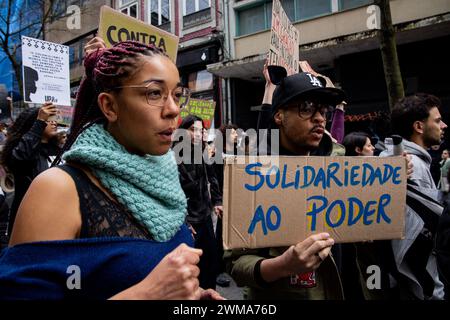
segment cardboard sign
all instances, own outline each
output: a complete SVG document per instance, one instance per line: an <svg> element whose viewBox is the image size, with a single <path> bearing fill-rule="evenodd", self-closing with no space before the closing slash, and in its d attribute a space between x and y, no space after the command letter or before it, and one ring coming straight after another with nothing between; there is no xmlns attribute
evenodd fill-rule
<svg viewBox="0 0 450 320"><path fill-rule="evenodd" d="M406 160L402 157L379 158L375 157L283 157L255 157L251 158L235 157L227 158L224 177L224 208L223 233L224 245L227 249L289 246L299 243L311 235L322 232L328 232L337 243L389 239L402 239L404 235L406 191Z"/></svg>
<svg viewBox="0 0 450 320"><path fill-rule="evenodd" d="M30 103L35 103L42 104L46 102L51 102L56 105L65 106L70 106L70 84L69 61L69 47L62 45L28 37L22 36L22 49L24 101Z"/></svg>
<svg viewBox="0 0 450 320"><path fill-rule="evenodd" d="M191 98L187 106L181 111L180 116L180 121L190 114L195 115L199 117L204 121L205 127L207 129L211 128L211 123L214 117L215 107L215 102L212 100L193 99Z"/></svg>
<svg viewBox="0 0 450 320"><path fill-rule="evenodd" d="M317 77L321 77L325 79L326 83L326 87L330 87L334 88L335 87L333 83L329 77L323 75L318 73L311 67L307 61L300 61L299 64L300 65L300 69L304 72L308 72Z"/></svg>
<svg viewBox="0 0 450 320"><path fill-rule="evenodd" d="M105 42L107 47L110 47L118 42L129 40L133 40L148 44L152 44L162 49L175 64L177 55L179 38L172 34L134 18L117 11L107 6L101 6L100 19L98 34Z"/></svg>
<svg viewBox="0 0 450 320"><path fill-rule="evenodd" d="M272 22L270 43L269 52L269 65L276 65L284 67L289 75L295 74L299 72L299 65L298 61L299 55L299 31L294 27L283 9L279 0L274 0L272 8Z"/></svg>

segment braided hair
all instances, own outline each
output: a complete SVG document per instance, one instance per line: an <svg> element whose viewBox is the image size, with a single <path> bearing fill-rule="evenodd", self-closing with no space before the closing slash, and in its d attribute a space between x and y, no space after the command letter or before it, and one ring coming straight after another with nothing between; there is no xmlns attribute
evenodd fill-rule
<svg viewBox="0 0 450 320"><path fill-rule="evenodd" d="M91 125L101 120L106 120L97 103L97 99L100 93L110 91L117 87L121 86L124 81L134 75L138 70L138 62L141 57L146 56L150 57L157 55L168 57L162 50L153 45L148 45L135 41L124 41L116 44L111 48L103 50L99 49L91 53L85 57L84 64L86 76L81 83L76 99L74 116L72 121L70 133L67 137L67 141L53 163L53 166L59 163L64 152L70 148L82 131Z"/></svg>

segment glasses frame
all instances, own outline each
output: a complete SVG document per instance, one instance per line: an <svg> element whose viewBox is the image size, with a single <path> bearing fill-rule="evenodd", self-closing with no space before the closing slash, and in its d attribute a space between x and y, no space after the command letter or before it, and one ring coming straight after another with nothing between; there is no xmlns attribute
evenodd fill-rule
<svg viewBox="0 0 450 320"><path fill-rule="evenodd" d="M155 83L161 83L157 81L150 81L147 85L143 86L139 85L130 85L113 87L112 89L132 88L147 89L145 97L148 105L155 107L163 108L165 105L169 96L170 95L163 96L163 101L165 102L161 105L157 105L149 101L148 94L147 94L149 86ZM185 102L179 105L176 102L172 94L172 98L177 105L178 105L180 110L181 110L188 104L191 97L192 92L187 88L182 86L178 86L176 89L180 88L183 90L183 94L186 98ZM174 90L170 91L169 89L169 94L173 93Z"/></svg>
<svg viewBox="0 0 450 320"><path fill-rule="evenodd" d="M286 108L292 107L296 107L297 108L297 112L299 117L304 120L308 120L312 118L318 112L323 116L325 120L328 120L328 116L335 110L335 106L328 104L318 103L314 101L306 100L307 101L302 101L298 103L291 103L287 105L286 104ZM314 108L313 113L309 116L305 116L301 114L301 110L303 107L303 109L307 107L306 103L307 104L312 104ZM325 111L321 112L321 109L326 109Z"/></svg>

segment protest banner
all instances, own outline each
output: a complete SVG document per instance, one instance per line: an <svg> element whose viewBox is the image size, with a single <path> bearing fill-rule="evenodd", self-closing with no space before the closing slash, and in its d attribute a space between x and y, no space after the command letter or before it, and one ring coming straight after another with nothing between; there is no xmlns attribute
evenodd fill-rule
<svg viewBox="0 0 450 320"><path fill-rule="evenodd" d="M59 112L57 116L56 115L56 120L58 124L66 126L70 126L72 122L74 111L75 104L76 100L75 99L71 99L71 105L69 106L59 106L58 108Z"/></svg>
<svg viewBox="0 0 450 320"><path fill-rule="evenodd" d="M280 0L274 0L272 8L272 21L270 41L269 52L269 65L275 65L284 67L289 75L295 74L299 72L299 65L298 61L299 57L299 31L293 26L281 5Z"/></svg>
<svg viewBox="0 0 450 320"><path fill-rule="evenodd" d="M147 44L152 44L161 49L169 56L175 64L177 55L179 38L172 34L134 18L117 11L107 6L102 6L100 12L100 20L98 34L105 42L106 46L110 47L116 43L121 41L132 40Z"/></svg>
<svg viewBox="0 0 450 320"><path fill-rule="evenodd" d="M215 102L212 100L195 99L191 98L187 106L182 109L180 115L180 121L190 114L200 117L203 121L207 130L211 127L211 123L214 117L215 107Z"/></svg>
<svg viewBox="0 0 450 320"><path fill-rule="evenodd" d="M56 105L63 106L70 106L70 85L69 62L69 47L62 45L28 37L22 36L22 49L24 102L42 104L46 102L51 102Z"/></svg>
<svg viewBox="0 0 450 320"><path fill-rule="evenodd" d="M375 157L255 157L251 158L233 157L226 159L224 178L224 208L223 233L224 245L227 249L287 246L297 244L313 234L327 231L337 243L375 240L402 239L404 235L406 191L406 160L402 157L379 158Z"/></svg>

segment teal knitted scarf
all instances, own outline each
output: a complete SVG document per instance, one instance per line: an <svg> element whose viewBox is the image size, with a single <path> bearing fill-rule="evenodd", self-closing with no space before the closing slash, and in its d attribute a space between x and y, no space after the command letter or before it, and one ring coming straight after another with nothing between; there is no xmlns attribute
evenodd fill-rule
<svg viewBox="0 0 450 320"><path fill-rule="evenodd" d="M121 145L99 124L94 124L82 132L70 150L63 155L64 160L76 162L87 165L105 188L109 190L116 198L122 204L132 213L134 217L146 227L156 241L168 241L174 236L184 222L187 204L186 198L179 181L178 170L173 151L161 156L153 156L149 155L141 156L131 154Z"/></svg>

